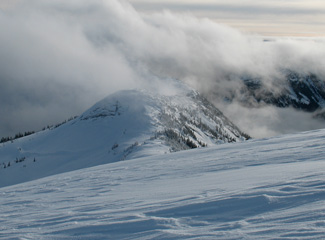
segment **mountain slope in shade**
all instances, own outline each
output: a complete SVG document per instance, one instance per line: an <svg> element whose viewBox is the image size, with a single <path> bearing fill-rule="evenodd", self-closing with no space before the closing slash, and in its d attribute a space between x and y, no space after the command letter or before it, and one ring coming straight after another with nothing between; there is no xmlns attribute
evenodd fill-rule
<svg viewBox="0 0 325 240"><path fill-rule="evenodd" d="M209 148L198 149L113 163L62 174L18 185L1 188L0 239L159 239L325 239L325 159L324 154L325 130L314 131L261 140L255 140L232 144L225 144Z"/></svg>
<svg viewBox="0 0 325 240"><path fill-rule="evenodd" d="M56 128L44 131L10 142L5 143L0 145L0 186L5 186L55 174L97 165L119 161L201 147L211 146L217 144L243 140L249 138L235 126L216 108L196 92L179 82L175 82L173 92L166 94L159 94L141 90L132 90L118 92L109 96L96 104L79 117Z"/></svg>
<svg viewBox="0 0 325 240"><path fill-rule="evenodd" d="M325 108L325 82L321 78L314 74L306 74L302 75L292 71L284 71L283 76L284 80L279 82L279 84L273 89L269 87L265 87L260 79L247 78L243 78L244 86L241 91L241 95L239 99L244 105L253 106L261 103L270 104L283 108L291 106L297 109L309 112L313 112L317 110L321 110Z"/></svg>

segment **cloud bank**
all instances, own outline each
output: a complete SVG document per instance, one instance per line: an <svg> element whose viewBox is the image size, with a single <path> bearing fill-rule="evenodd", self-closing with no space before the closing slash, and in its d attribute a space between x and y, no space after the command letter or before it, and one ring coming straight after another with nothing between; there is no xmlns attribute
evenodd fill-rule
<svg viewBox="0 0 325 240"><path fill-rule="evenodd" d="M266 86L275 87L282 81L281 69L289 69L302 73L314 72L325 79L325 43L324 39L297 40L293 39L279 39L265 43L261 37L246 35L234 29L216 23L207 19L200 19L187 14L176 14L166 11L140 15L128 2L113 0L73 0L69 1L57 0L51 1L31 0L17 2L16 6L0 10L0 29L4 34L0 34L0 117L0 136L11 135L19 131L36 130L48 124L56 123L81 112L110 93L122 89L148 86L156 79L173 78L180 79L207 95L219 96L216 101L222 105L219 101L231 91L239 91L242 83L240 77L246 76L263 78ZM265 131L265 135L274 135L284 132L276 127L270 131ZM233 107L228 105L224 110L230 113L227 109Z"/></svg>
<svg viewBox="0 0 325 240"><path fill-rule="evenodd" d="M325 36L324 26L325 22L325 6L322 0L292 0L288 1L274 0L229 0L225 1L221 0L182 0L178 1L164 0L156 0L152 1L144 0L129 0L138 10L147 12L160 11L167 8L174 12L190 12L199 17L207 17L217 22L221 22L239 29L250 32L256 32L263 35L272 36Z"/></svg>

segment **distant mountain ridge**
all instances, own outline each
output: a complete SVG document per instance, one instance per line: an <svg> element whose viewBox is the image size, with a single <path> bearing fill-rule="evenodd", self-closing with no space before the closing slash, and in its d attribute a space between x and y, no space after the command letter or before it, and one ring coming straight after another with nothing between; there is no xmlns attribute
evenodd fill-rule
<svg viewBox="0 0 325 240"><path fill-rule="evenodd" d="M243 78L244 87L241 90L241 96L238 100L245 105L251 106L262 103L274 105L283 108L291 106L291 107L305 111L312 112L324 109L325 107L325 82L321 78L314 74L299 74L293 71L286 70L285 73L285 81L275 91L263 85L262 79L250 78Z"/></svg>
<svg viewBox="0 0 325 240"><path fill-rule="evenodd" d="M105 98L86 111L82 115L55 128L48 129L16 140L0 144L0 187L55 174L102 164L141 157L163 154L193 148L205 147L223 143L246 140L250 137L242 132L217 109L197 92L179 82L175 82L172 93L163 94L142 90L134 90L120 91Z"/></svg>

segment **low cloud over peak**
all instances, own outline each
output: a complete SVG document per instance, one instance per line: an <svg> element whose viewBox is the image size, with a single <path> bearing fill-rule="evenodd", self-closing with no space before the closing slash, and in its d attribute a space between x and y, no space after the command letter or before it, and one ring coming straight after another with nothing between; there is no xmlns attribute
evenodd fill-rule
<svg viewBox="0 0 325 240"><path fill-rule="evenodd" d="M265 86L274 87L281 81L281 69L290 69L299 73L314 73L325 78L324 64L325 44L324 38L315 40L279 39L266 43L261 37L246 35L236 30L207 19L200 19L188 14L178 14L167 11L148 13L139 13L128 2L115 0L73 1L58 0L50 1L30 0L32 1L20 1L13 7L0 11L0 28L5 34L0 34L0 100L1 104L0 113L1 136L21 131L38 129L45 125L58 122L73 115L80 113L95 102L115 91L128 88L144 87L152 82L151 79L176 78L188 83L207 95L212 94L222 97L231 90L238 91L242 85L241 77L246 76L263 79Z"/></svg>

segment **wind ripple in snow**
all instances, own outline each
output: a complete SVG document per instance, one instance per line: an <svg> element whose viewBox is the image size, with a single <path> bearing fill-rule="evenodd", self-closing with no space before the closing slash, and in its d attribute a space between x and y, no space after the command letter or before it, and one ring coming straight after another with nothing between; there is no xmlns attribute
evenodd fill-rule
<svg viewBox="0 0 325 240"><path fill-rule="evenodd" d="M325 239L325 171L324 150L320 147L325 145L325 130L310 132L263 140L257 140L234 144L221 145L215 148L202 149L109 164L54 176L14 186L1 188L0 223L0 239L187 239L271 239Z"/></svg>

